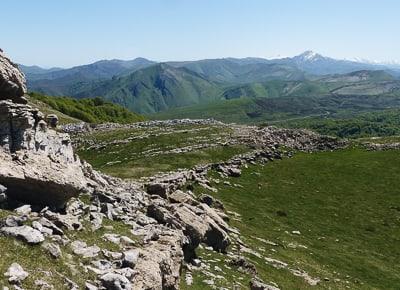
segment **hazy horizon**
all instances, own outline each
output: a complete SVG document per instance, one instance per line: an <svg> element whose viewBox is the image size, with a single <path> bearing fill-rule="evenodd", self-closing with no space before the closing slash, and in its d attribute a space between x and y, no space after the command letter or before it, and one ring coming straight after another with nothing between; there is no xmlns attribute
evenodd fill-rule
<svg viewBox="0 0 400 290"><path fill-rule="evenodd" d="M38 65L42 67L69 67L91 63L104 59L121 59L126 60L142 57L157 61L209 59L231 57L239 58L248 57L257 57L268 58L297 55L310 49L325 56L341 59L365 59L373 61L400 61L399 51L400 43L394 36L400 24L397 14L400 3L394 0L372 1L359 0L349 1L341 0L329 2L321 0L297 1L292 0L276 1L253 0L245 3L239 0L199 1L168 0L132 1L123 0L116 2L102 0L72 1L31 1L25 0L17 1L5 0L2 4L3 11L12 11L1 16L0 23L3 27L12 27L2 33L2 42L0 46L14 61L26 65ZM16 22L15 15L19 17Z"/></svg>

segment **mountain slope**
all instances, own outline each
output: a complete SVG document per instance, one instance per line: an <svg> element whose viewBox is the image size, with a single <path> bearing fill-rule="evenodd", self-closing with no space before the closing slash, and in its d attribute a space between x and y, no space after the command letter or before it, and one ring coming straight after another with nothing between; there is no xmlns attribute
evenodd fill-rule
<svg viewBox="0 0 400 290"><path fill-rule="evenodd" d="M214 81L226 83L242 83L264 81L276 79L287 80L301 80L305 78L304 73L292 65L274 63L265 59L257 58L246 58L242 59L228 58L222 59L213 59L184 62L170 62L169 64L175 67L184 67L202 75Z"/></svg>
<svg viewBox="0 0 400 290"><path fill-rule="evenodd" d="M170 108L190 105L213 101L221 97L221 89L219 86L200 75L185 68L176 68L166 64L158 64L153 66L137 71L129 75L108 81L97 83L75 95L77 97L84 97L101 96L110 101L120 104L133 111L141 113L152 113L165 110Z"/></svg>
<svg viewBox="0 0 400 290"><path fill-rule="evenodd" d="M349 73L354 71L367 70L387 70L388 68L382 65L371 64L352 61L335 59L328 57L326 57L312 51L307 51L291 58L285 58L281 59L273 60L273 62L290 65L296 66L297 68L310 74L318 75L337 74L342 74Z"/></svg>
<svg viewBox="0 0 400 290"><path fill-rule="evenodd" d="M62 68L56 68L58 67L48 69L42 68L38 66L35 65L31 66L27 66L20 64L18 64L18 66L24 73L26 77L29 76L39 75L44 76L47 74L51 73L56 71L63 70Z"/></svg>
<svg viewBox="0 0 400 290"><path fill-rule="evenodd" d="M31 91L36 91L47 94L59 96L64 95L74 95L76 91L82 86L94 81L111 79L112 77L132 72L152 65L155 63L143 58L138 58L130 61L114 60L103 60L88 65L78 66L68 69L44 70L28 68L23 66L21 68L26 75L28 82L28 86Z"/></svg>

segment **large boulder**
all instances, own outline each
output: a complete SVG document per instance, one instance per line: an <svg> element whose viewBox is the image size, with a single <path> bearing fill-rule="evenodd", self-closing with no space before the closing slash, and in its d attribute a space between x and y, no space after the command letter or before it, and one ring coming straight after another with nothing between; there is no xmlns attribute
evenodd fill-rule
<svg viewBox="0 0 400 290"><path fill-rule="evenodd" d="M228 233L230 229L223 219L211 208L204 204L200 204L197 206L183 203L173 204L168 204L159 199L157 200L153 200L149 206L147 212L148 215L156 220L160 223L170 226L173 228L181 229L188 239L188 243L184 245L185 260L191 260L195 255L194 251L200 243L204 243L209 246L213 247L214 250L222 252L226 252L231 242Z"/></svg>
<svg viewBox="0 0 400 290"><path fill-rule="evenodd" d="M82 164L73 151L69 136L47 128L46 124L42 119L43 115L37 110L27 105L17 104L10 101L0 101L0 183L7 188L7 196L28 203L45 205L62 206L70 198L77 195L85 189L87 181L84 175Z"/></svg>
<svg viewBox="0 0 400 290"><path fill-rule="evenodd" d="M25 76L18 68L18 66L5 56L5 55L0 48L0 100L5 100L9 99L17 103L26 103L26 99L22 96L27 92Z"/></svg>
<svg viewBox="0 0 400 290"><path fill-rule="evenodd" d="M183 260L183 254L182 247L185 242L185 239L181 231L164 229L159 234L157 241L153 241L139 250L139 259L136 261L134 269L136 274L133 278L132 283L134 285L134 289L158 289L156 290L169 289L174 290L179 288L181 267Z"/></svg>

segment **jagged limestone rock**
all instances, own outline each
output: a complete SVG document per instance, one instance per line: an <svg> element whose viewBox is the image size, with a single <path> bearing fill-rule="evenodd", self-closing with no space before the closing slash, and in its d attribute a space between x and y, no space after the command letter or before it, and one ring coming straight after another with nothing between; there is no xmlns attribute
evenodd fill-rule
<svg viewBox="0 0 400 290"><path fill-rule="evenodd" d="M70 198L77 195L85 189L87 181L82 170L82 165L78 157L74 154L69 136L52 130L44 131L36 125L42 117L40 112L27 105L17 104L7 101L0 101L0 183L7 187L7 195L14 199L33 204L37 204L61 206Z"/></svg>
<svg viewBox="0 0 400 290"><path fill-rule="evenodd" d="M25 76L18 68L18 66L5 56L5 55L0 49L0 100L4 100L8 99L13 101L17 103L27 103L26 99L22 96L27 92Z"/></svg>

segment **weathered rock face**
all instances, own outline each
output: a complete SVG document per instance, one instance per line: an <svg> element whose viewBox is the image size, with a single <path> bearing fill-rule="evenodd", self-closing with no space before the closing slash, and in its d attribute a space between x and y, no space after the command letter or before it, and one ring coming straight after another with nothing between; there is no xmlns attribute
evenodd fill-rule
<svg viewBox="0 0 400 290"><path fill-rule="evenodd" d="M61 206L71 197L79 194L86 187L86 181L80 160L74 153L67 134L61 134L47 128L46 124L42 119L42 114L28 105L18 104L8 101L0 101L0 183L7 187L7 195L12 198L33 204L37 204Z"/></svg>
<svg viewBox="0 0 400 290"><path fill-rule="evenodd" d="M41 112L25 104L27 100L23 97L26 92L25 78L16 65L12 62L0 51L0 183L6 187L8 197L33 204L39 204L61 206L71 197L76 195L85 188L86 182L80 161L73 152L68 135L58 133L53 130L49 130Z"/></svg>
<svg viewBox="0 0 400 290"><path fill-rule="evenodd" d="M0 51L0 100L4 100L9 99L17 103L26 103L26 99L23 97L27 90L25 83L26 83L25 78L22 72L18 68L18 66L9 59Z"/></svg>

